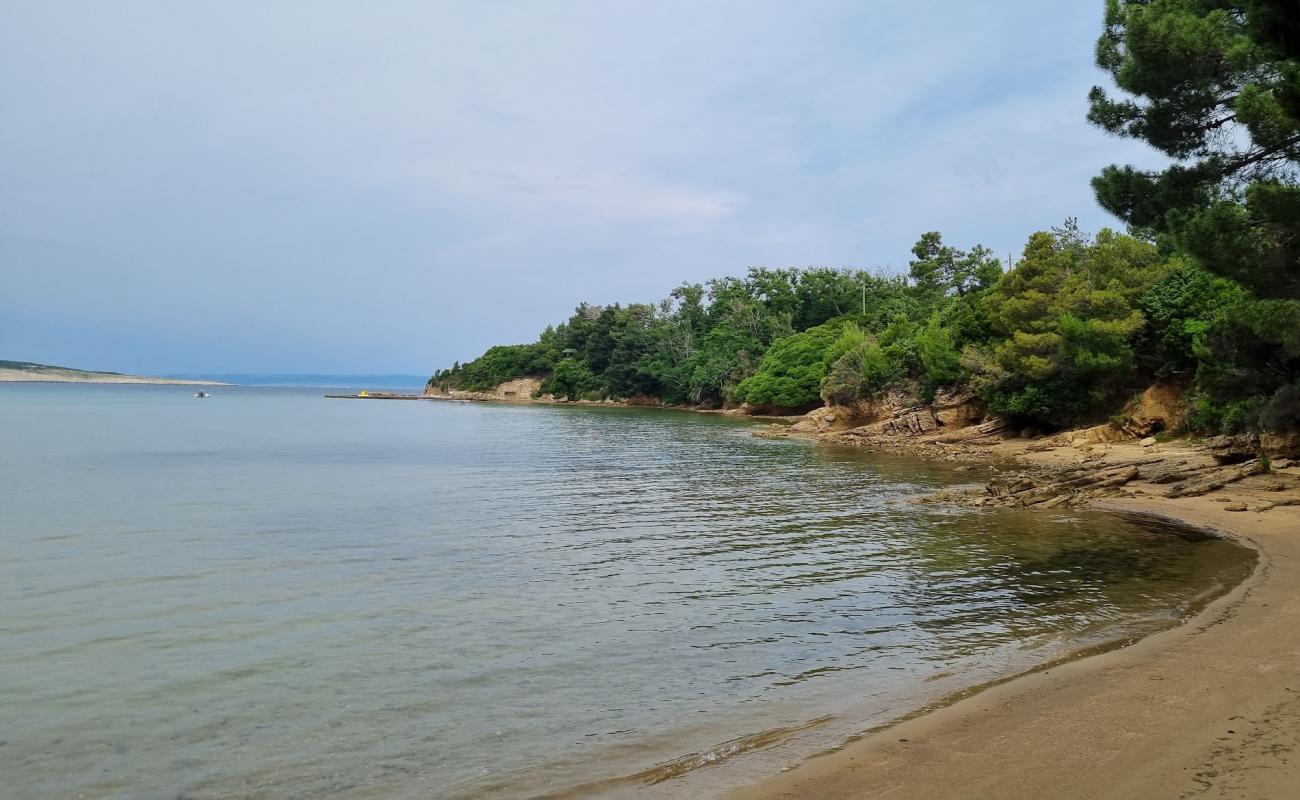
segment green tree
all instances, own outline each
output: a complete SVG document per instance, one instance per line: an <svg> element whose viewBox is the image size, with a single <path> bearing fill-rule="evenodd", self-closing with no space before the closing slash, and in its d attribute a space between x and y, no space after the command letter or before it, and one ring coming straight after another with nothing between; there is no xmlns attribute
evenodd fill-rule
<svg viewBox="0 0 1300 800"><path fill-rule="evenodd" d="M598 384L595 377L585 363L572 358L568 358L561 361L556 365L548 381L544 384L543 391L547 391L558 397L563 397L569 400L578 400L583 394L593 391Z"/></svg>
<svg viewBox="0 0 1300 800"><path fill-rule="evenodd" d="M839 336L840 326L829 323L778 339L763 357L757 372L741 382L736 389L736 397L753 405L793 410L800 410L817 404L820 398L822 381L826 373L828 352Z"/></svg>
<svg viewBox="0 0 1300 800"><path fill-rule="evenodd" d="M1107 410L1113 402L1132 391L1137 364L1132 342L1145 323L1137 301L1168 268L1153 245L1103 229L1094 242L1065 230L1059 233L1039 232L1031 236L1020 263L1005 275L983 301L994 329L1004 338L971 355L969 366L978 373L977 385L992 410L1056 426L1073 423Z"/></svg>
<svg viewBox="0 0 1300 800"><path fill-rule="evenodd" d="M506 381L521 377L542 375L550 371L553 363L547 356L543 348L536 344L493 346L478 358L464 364L456 362L450 370L441 371L429 382L442 387L475 391L487 391Z"/></svg>
<svg viewBox="0 0 1300 800"><path fill-rule="evenodd" d="M1183 248L1213 272L1237 280L1263 298L1300 298L1300 83L1300 5L1291 0L1107 0L1104 31L1096 47L1097 62L1129 96L1115 99L1098 86L1091 91L1089 120L1115 134L1144 140L1176 161L1160 172L1111 165L1092 181L1100 204L1132 225L1153 230Z"/></svg>
<svg viewBox="0 0 1300 800"><path fill-rule="evenodd" d="M940 316L936 312L916 335L916 351L921 366L922 392L924 396L932 398L936 389L942 386L957 384L964 376L959 350L952 332L942 325Z"/></svg>
<svg viewBox="0 0 1300 800"><path fill-rule="evenodd" d="M1139 305L1149 324L1147 339L1141 349L1149 360L1152 371L1159 377L1193 373L1199 364L1198 353L1206 353L1207 334L1227 323L1228 318L1247 298L1239 284L1212 274L1190 261L1179 259L1173 262L1173 268L1140 298Z"/></svg>
<svg viewBox="0 0 1300 800"><path fill-rule="evenodd" d="M825 402L845 405L851 403L865 396L867 392L866 379L867 352L869 348L880 349L855 323L844 324L840 334L826 351L823 358L826 368L820 393Z"/></svg>
<svg viewBox="0 0 1300 800"><path fill-rule="evenodd" d="M969 252L944 245L940 232L932 231L924 234L912 249L915 258L910 263L910 275L922 292L932 298L954 294L961 296L987 288L995 282L1002 271L1000 263L987 248L977 245Z"/></svg>

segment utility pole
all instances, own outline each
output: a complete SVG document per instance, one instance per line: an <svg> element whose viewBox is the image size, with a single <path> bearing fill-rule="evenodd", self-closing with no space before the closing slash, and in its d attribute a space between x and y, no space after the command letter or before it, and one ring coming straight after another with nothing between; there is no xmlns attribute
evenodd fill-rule
<svg viewBox="0 0 1300 800"><path fill-rule="evenodd" d="M865 279L861 279L862 301L862 316L865 317L866 315L866 304L865 300L866 288L866 283Z"/></svg>

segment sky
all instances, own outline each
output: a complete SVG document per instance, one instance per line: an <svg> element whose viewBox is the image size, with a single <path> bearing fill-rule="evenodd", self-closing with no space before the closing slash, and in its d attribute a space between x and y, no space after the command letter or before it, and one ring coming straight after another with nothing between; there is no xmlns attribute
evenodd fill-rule
<svg viewBox="0 0 1300 800"><path fill-rule="evenodd" d="M911 246L923 231L940 230L949 244L1018 254L1029 234L1077 216L1085 230L1118 224L1095 203L1087 180L1108 163L1158 163L1142 145L1109 137L1085 121L1087 90L1107 80L1091 61L1103 2L817 2L625 1L89 3L0 1L0 358L139 373L254 372L431 372L495 344L525 342L583 302L656 302L682 282L743 273L751 266L829 266L905 272Z"/></svg>

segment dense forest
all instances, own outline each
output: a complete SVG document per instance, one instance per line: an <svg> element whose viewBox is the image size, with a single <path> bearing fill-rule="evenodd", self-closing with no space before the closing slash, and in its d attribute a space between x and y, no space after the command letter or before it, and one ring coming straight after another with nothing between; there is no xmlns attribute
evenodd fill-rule
<svg viewBox="0 0 1300 800"><path fill-rule="evenodd" d="M1108 166L1092 181L1097 200L1127 227L1087 234L1073 221L1030 235L1016 264L1004 265L983 247L955 248L934 231L919 236L906 275L830 269L750 269L747 275L682 285L657 305L580 306L567 321L546 329L532 344L492 347L479 358L434 374L429 383L445 389L486 390L518 376L543 377L543 392L572 399L652 397L668 403L714 406L742 403L764 410L800 411L825 403L845 404L901 391L923 402L942 387L971 392L994 413L1050 428L1106 419L1152 382L1174 382L1187 392L1186 430L1208 433L1300 429L1300 7L1292 0L1109 0L1095 58L1123 93L1116 98L1096 87L1090 95L1089 120L1116 135L1142 139L1172 159L1163 172Z"/></svg>

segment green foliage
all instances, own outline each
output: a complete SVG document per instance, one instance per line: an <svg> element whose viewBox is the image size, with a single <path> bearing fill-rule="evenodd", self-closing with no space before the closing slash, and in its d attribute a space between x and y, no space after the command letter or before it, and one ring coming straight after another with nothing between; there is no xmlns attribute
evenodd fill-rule
<svg viewBox="0 0 1300 800"><path fill-rule="evenodd" d="M736 398L759 407L799 410L819 403L822 381L826 373L828 353L840 337L840 326L830 322L777 340L764 356L757 372L740 383L735 390Z"/></svg>
<svg viewBox="0 0 1300 800"><path fill-rule="evenodd" d="M892 384L896 383L903 374L903 368L898 359L885 348L875 343L868 343L862 353L862 365L863 385L862 396L869 397L877 396Z"/></svg>
<svg viewBox="0 0 1300 800"><path fill-rule="evenodd" d="M993 410L1057 427L1096 415L1135 388L1132 379L1137 366L1132 342L1146 321L1136 303L1168 268L1152 244L1104 230L1091 242L1070 223L1065 228L1032 235L1016 268L1006 274L983 301L995 331L1005 337L972 354L971 367L978 373L977 386Z"/></svg>
<svg viewBox="0 0 1300 800"><path fill-rule="evenodd" d="M920 317L929 312L906 279L840 269L753 269L743 278L719 278L703 284L684 284L658 305L607 306L580 305L567 321L546 329L535 344L491 349L477 360L436 373L429 383L445 388L487 390L504 381L527 375L545 375L567 357L582 363L593 377L586 391L601 397L655 396L671 403L689 403L715 406L738 399L736 387L757 371L772 342L847 316L877 331L898 317Z"/></svg>
<svg viewBox="0 0 1300 800"><path fill-rule="evenodd" d="M479 358L463 365L458 363L450 370L436 374L431 382L442 386L471 391L487 391L506 381L521 377L541 375L552 370L553 362L545 348L535 344L497 346L491 347Z"/></svg>
<svg viewBox="0 0 1300 800"><path fill-rule="evenodd" d="M822 396L829 402L844 404L881 395L889 388L906 384L915 378L915 365L920 363L918 352L918 328L905 317L900 315L876 337L865 333L852 324L847 324L840 338L827 354L828 371L822 385Z"/></svg>
<svg viewBox="0 0 1300 800"><path fill-rule="evenodd" d="M658 305L579 306L568 320L542 332L536 343L492 348L475 360L434 374L431 385L484 390L525 375L547 376L544 388L566 398L657 396L669 402L714 406L740 400L759 406L801 410L822 400L844 404L897 389L930 398L939 387L963 385L976 391L991 410L1053 427L1103 418L1155 379L1174 378L1192 385L1191 425L1202 432L1300 428L1300 7L1292 0L1106 0L1105 29L1095 55L1124 95L1092 89L1089 120L1116 135L1141 139L1171 157L1169 167L1155 172L1112 165L1092 181L1100 204L1130 224L1130 236L1104 230L1091 239L1074 222L1030 236L1018 265L1006 272L986 248L957 249L932 230L914 245L907 278L828 268L750 269L746 275L680 286Z"/></svg>
<svg viewBox="0 0 1300 800"><path fill-rule="evenodd" d="M1300 431L1300 381L1280 387L1269 400L1261 412L1261 427L1272 430L1285 431Z"/></svg>
<svg viewBox="0 0 1300 800"><path fill-rule="evenodd" d="M827 350L824 359L827 365L833 364L850 352L865 346L870 340L866 333L856 324L852 322L844 322L838 335Z"/></svg>
<svg viewBox="0 0 1300 800"><path fill-rule="evenodd" d="M839 338L828 348L823 360L827 367L826 376L822 380L822 398L828 402L847 405L868 394L866 370L868 349L879 351L879 346L852 322L844 325Z"/></svg>
<svg viewBox="0 0 1300 800"><path fill-rule="evenodd" d="M559 362L543 387L543 391L570 400L576 400L592 393L597 384L595 377L587 365L572 358L568 358ZM597 395L586 399L599 399Z"/></svg>
<svg viewBox="0 0 1300 800"><path fill-rule="evenodd" d="M977 245L969 252L943 245L940 232L932 231L924 234L912 249L915 259L910 262L910 275L921 293L930 297L954 294L962 296L989 288L995 283L1002 271L1000 263L987 248Z"/></svg>
<svg viewBox="0 0 1300 800"><path fill-rule="evenodd" d="M848 405L869 394L867 383L867 359L870 351L880 352L877 344L863 340L837 356L831 363L822 382L821 396L826 402L841 405Z"/></svg>
<svg viewBox="0 0 1300 800"><path fill-rule="evenodd" d="M1195 374L1198 408L1194 421L1197 427L1208 432L1233 432L1289 425L1290 414L1280 407L1285 404L1289 386L1300 381L1300 302L1280 300L1258 300L1243 292L1234 303L1226 304L1198 332L1193 344L1197 364Z"/></svg>
<svg viewBox="0 0 1300 800"><path fill-rule="evenodd" d="M1114 99L1099 87L1091 91L1089 120L1115 134L1144 140L1176 161L1159 173L1113 165L1092 181L1101 205L1130 223L1163 234L1214 273L1234 279L1261 297L1300 299L1300 89L1300 9L1293 0L1239 0L1233 3L1198 0L1107 0L1104 32L1097 45L1097 62L1130 97Z"/></svg>
<svg viewBox="0 0 1300 800"><path fill-rule="evenodd" d="M1129 96L1115 100L1099 87L1092 90L1090 120L1115 134L1145 140L1174 160L1163 172L1112 166L1092 181L1101 205L1130 223L1158 234L1165 248L1181 251L1206 272L1182 263L1143 298L1140 306L1152 323L1146 356L1159 374L1194 372L1196 405L1190 421L1197 430L1229 432L1290 425L1286 393L1300 375L1300 149L1300 7L1292 0L1107 0L1105 31L1097 44L1097 62Z"/></svg>
<svg viewBox="0 0 1300 800"><path fill-rule="evenodd" d="M1153 285L1140 299L1139 307L1150 324L1143 347L1156 375L1161 377L1194 371L1198 363L1198 353L1204 354L1206 335L1213 328L1224 323L1230 311L1243 301L1244 293L1239 285L1212 274L1190 261L1176 260L1167 274Z"/></svg>
<svg viewBox="0 0 1300 800"><path fill-rule="evenodd" d="M929 400L940 387L968 385L993 411L1052 427L1105 418L1153 380L1174 375L1194 381L1195 407L1189 419L1198 430L1217 432L1294 425L1295 386L1300 384L1300 302L1257 299L1235 282L1215 275L1184 255L1164 256L1152 242L1104 230L1092 239L1069 220L1061 227L1031 236L1015 269L994 276L995 262L980 257L983 268L955 268L966 256L946 250L937 236L923 237L916 250L938 265L934 271L917 270L917 282L836 270L753 270L745 277L682 285L658 305L579 306L567 321L546 329L533 344L491 348L478 359L436 374L430 382L443 387L486 390L506 380L529 375L545 376L543 390L568 399L649 396L670 402L710 405L741 401L770 409L801 410L823 401L846 404L898 390Z"/></svg>
<svg viewBox="0 0 1300 800"><path fill-rule="evenodd" d="M936 389L942 386L955 384L963 378L963 372L960 355L953 332L942 325L940 314L933 314L916 336L916 353L921 366L922 392L924 396L932 398Z"/></svg>

